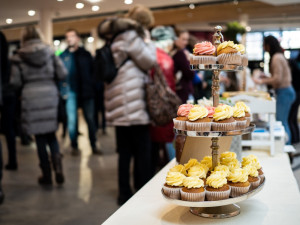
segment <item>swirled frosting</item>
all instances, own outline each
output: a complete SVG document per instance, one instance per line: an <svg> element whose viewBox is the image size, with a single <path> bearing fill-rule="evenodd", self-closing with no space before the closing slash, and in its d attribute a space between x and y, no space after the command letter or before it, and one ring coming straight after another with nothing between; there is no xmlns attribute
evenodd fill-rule
<svg viewBox="0 0 300 225"><path fill-rule="evenodd" d="M190 111L194 106L191 104L183 104L179 106L177 113L178 116L187 117Z"/></svg>
<svg viewBox="0 0 300 225"><path fill-rule="evenodd" d="M239 52L242 54L245 54L245 48L243 44L236 44L235 47L238 51Z"/></svg>
<svg viewBox="0 0 300 225"><path fill-rule="evenodd" d="M233 109L233 117L238 118L245 117L245 112L243 108L234 106Z"/></svg>
<svg viewBox="0 0 300 225"><path fill-rule="evenodd" d="M187 177L183 179L183 186L187 188L199 188L204 187L204 181L198 177Z"/></svg>
<svg viewBox="0 0 300 225"><path fill-rule="evenodd" d="M179 164L180 165L177 165L170 169L169 172L179 172L185 175L187 175L187 173L185 167L183 165Z"/></svg>
<svg viewBox="0 0 300 225"><path fill-rule="evenodd" d="M242 162L242 166L244 167L248 165L252 165L252 166L256 167L257 170L262 168L261 167L261 166L259 162L257 157L254 155L248 155L247 157L243 157Z"/></svg>
<svg viewBox="0 0 300 225"><path fill-rule="evenodd" d="M240 101L241 102L237 102L235 105L235 107L242 108L243 108L246 113L250 113L250 109L244 102Z"/></svg>
<svg viewBox="0 0 300 225"><path fill-rule="evenodd" d="M186 176L179 172L168 172L166 179L167 186L168 185L173 186L177 186L179 187L183 185L183 180L185 177Z"/></svg>
<svg viewBox="0 0 300 225"><path fill-rule="evenodd" d="M188 171L188 172L187 176L189 177L193 177L193 176L201 178L206 178L206 173L207 173L204 167L199 164L195 165L191 167L190 168Z"/></svg>
<svg viewBox="0 0 300 225"><path fill-rule="evenodd" d="M196 121L194 120L201 119L207 117L208 113L208 111L205 107L199 106L195 107L193 107L190 111L188 115L188 119L191 121Z"/></svg>
<svg viewBox="0 0 300 225"><path fill-rule="evenodd" d="M206 106L206 107L208 111L208 117L212 118L215 112L215 107L210 106Z"/></svg>
<svg viewBox="0 0 300 225"><path fill-rule="evenodd" d="M245 169L239 168L232 170L227 178L230 181L234 183L241 182L246 182L248 179L248 173Z"/></svg>
<svg viewBox="0 0 300 225"><path fill-rule="evenodd" d="M207 165L206 166L210 169L208 170L212 170L212 157L210 156L205 156L200 163L201 164Z"/></svg>
<svg viewBox="0 0 300 225"><path fill-rule="evenodd" d="M199 163L200 166L205 170L206 174L207 174L210 168L209 167L207 164Z"/></svg>
<svg viewBox="0 0 300 225"><path fill-rule="evenodd" d="M203 41L205 42L198 43L194 46L193 53L195 55L212 55L214 54L216 49L214 45L213 46L211 42Z"/></svg>
<svg viewBox="0 0 300 225"><path fill-rule="evenodd" d="M240 162L235 158L223 158L221 162L221 165L225 165L225 166L229 167L229 169L230 171L237 168L240 168Z"/></svg>
<svg viewBox="0 0 300 225"><path fill-rule="evenodd" d="M225 185L226 183L227 185L227 180L225 176L224 177L224 173L220 172L216 172L212 174L206 179L206 184L211 187L215 188L219 188Z"/></svg>
<svg viewBox="0 0 300 225"><path fill-rule="evenodd" d="M229 175L230 171L228 167L224 165L219 165L215 167L213 173L218 172L223 172L225 177L227 177Z"/></svg>
<svg viewBox="0 0 300 225"><path fill-rule="evenodd" d="M247 171L248 175L252 176L253 177L258 177L258 172L255 166L249 165L246 166L242 168Z"/></svg>
<svg viewBox="0 0 300 225"><path fill-rule="evenodd" d="M233 110L231 106L227 105L219 105L219 106L215 108L215 112L213 116L213 118L216 122L217 121L228 119L233 116Z"/></svg>
<svg viewBox="0 0 300 225"><path fill-rule="evenodd" d="M220 158L221 161L223 158L236 158L236 153L235 152L231 152L228 151L221 153Z"/></svg>
<svg viewBox="0 0 300 225"><path fill-rule="evenodd" d="M189 168L199 163L197 160L198 159L194 159L192 158L185 164L184 165L185 169L187 170L191 169Z"/></svg>
<svg viewBox="0 0 300 225"><path fill-rule="evenodd" d="M217 52L218 52L227 47L230 47L235 49L238 50L236 46L238 46L232 41L224 41L224 42L219 45L218 44Z"/></svg>

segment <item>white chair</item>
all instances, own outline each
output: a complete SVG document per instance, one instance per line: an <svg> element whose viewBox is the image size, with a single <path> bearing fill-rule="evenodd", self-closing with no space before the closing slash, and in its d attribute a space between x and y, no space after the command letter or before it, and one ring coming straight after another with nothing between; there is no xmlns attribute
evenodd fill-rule
<svg viewBox="0 0 300 225"><path fill-rule="evenodd" d="M242 101L246 103L250 108L251 109L251 113L268 114L268 119L270 131L270 139L268 140L243 140L242 142L242 146L269 146L270 148L270 153L273 157L275 153L275 140L274 129L276 109L276 100L272 97L271 100L267 100L262 98L252 96L244 95L237 95L233 97L230 97L230 100L234 103L238 101Z"/></svg>

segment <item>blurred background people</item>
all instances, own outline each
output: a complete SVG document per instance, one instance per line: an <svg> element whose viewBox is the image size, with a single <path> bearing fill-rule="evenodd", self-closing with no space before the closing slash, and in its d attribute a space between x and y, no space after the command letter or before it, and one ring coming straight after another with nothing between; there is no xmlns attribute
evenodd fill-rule
<svg viewBox="0 0 300 225"><path fill-rule="evenodd" d="M68 71L68 74L66 80L66 85L65 90L67 97L66 103L67 121L68 130L71 141L72 150L71 151L72 155L79 155L80 151L78 147L78 115L77 111L80 106L82 108L84 117L87 124L90 143L93 154L101 154L101 151L96 148L96 135L95 112L95 104L94 100L95 94L95 83L93 79L93 73L92 69L93 65L93 60L91 54L82 47L79 46L80 40L79 33L74 29L69 29L65 34L66 42L67 40L68 47L60 56Z"/></svg>
<svg viewBox="0 0 300 225"><path fill-rule="evenodd" d="M105 98L106 118L109 125L115 126L116 130L116 138L117 150L119 155L118 164L118 183L119 189L118 204L124 204L133 194L130 184L130 164L132 157L134 160L134 186L136 190L140 189L152 176L151 169L151 143L149 126L150 119L146 109L145 94L145 87L146 71L152 68L156 61L156 52L154 44L145 42L145 27L133 20L128 18L113 18L105 21L100 24L98 28L98 32L99 36L107 41L116 35L112 43L111 48L115 63L117 68L122 65L118 70L116 78L110 83L105 85ZM145 21L154 21L151 11L144 7L134 8L134 14L130 10L128 14L133 18L138 15L143 18L152 18Z"/></svg>
<svg viewBox="0 0 300 225"><path fill-rule="evenodd" d="M295 144L300 142L299 129L298 120L297 115L298 117L298 111L300 103L300 53L299 53L296 59L290 61L291 70L292 76L292 85L296 93L296 98L294 102L291 107L289 117L289 124L291 132L291 144Z"/></svg>
<svg viewBox="0 0 300 225"><path fill-rule="evenodd" d="M21 38L21 48L12 58L11 78L10 83L17 89L21 89L21 102L22 114L21 116L22 128L26 134L35 136L42 175L38 180L39 184L44 185L51 185L52 181L51 168L47 151L47 145L50 147L52 163L55 173L55 179L58 184L62 184L64 180L62 169L61 155L55 133L57 128L58 93L56 81L65 78L66 71L60 59L56 57L50 47L42 42L40 32L33 26L28 26L23 30Z"/></svg>
<svg viewBox="0 0 300 225"><path fill-rule="evenodd" d="M177 38L174 43L173 50L171 51L171 55L174 61L176 78L176 91L177 95L181 98L182 102L182 103L186 103L187 99L188 101L189 95L193 95L193 84L192 82L194 78L194 72L190 70L189 55L189 53L186 47L188 45L189 37L189 33L186 31L182 30L178 30L174 32L176 32Z"/></svg>
<svg viewBox="0 0 300 225"><path fill-rule="evenodd" d="M291 144L291 134L288 121L289 113L292 105L295 99L295 93L294 89L291 84L292 80L291 72L289 67L288 62L284 56L283 51L278 40L273 36L270 35L264 38L263 46L265 51L267 51L270 55L270 61L269 65L271 77L269 77L262 73L260 77L253 80L257 84L264 84L271 85L275 91L276 97L276 120L281 121L283 125L288 136L287 144Z"/></svg>

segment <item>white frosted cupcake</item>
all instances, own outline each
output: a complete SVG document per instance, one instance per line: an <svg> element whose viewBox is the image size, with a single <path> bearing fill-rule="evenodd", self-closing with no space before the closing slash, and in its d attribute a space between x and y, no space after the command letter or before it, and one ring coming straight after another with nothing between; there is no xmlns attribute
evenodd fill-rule
<svg viewBox="0 0 300 225"><path fill-rule="evenodd" d="M215 112L213 116L212 129L214 131L230 131L235 130L236 126L236 122L233 117L233 110L231 106L225 105L219 105L219 106L215 108Z"/></svg>
<svg viewBox="0 0 300 225"><path fill-rule="evenodd" d="M207 187L206 188L206 199L209 201L216 201L226 199L228 199L231 191L230 187L227 183L227 179L226 178L222 172L214 172L216 173L212 173L206 180Z"/></svg>
<svg viewBox="0 0 300 225"><path fill-rule="evenodd" d="M250 183L248 180L248 173L246 170L239 168L232 170L227 178L228 182L228 184L231 188L231 192L230 195L231 197L235 197L239 196L248 192L250 187Z"/></svg>
<svg viewBox="0 0 300 225"><path fill-rule="evenodd" d="M170 198L175 199L180 199L180 190L183 186L183 180L185 177L186 176L179 172L168 172L165 183L163 186L163 190L164 194Z"/></svg>
<svg viewBox="0 0 300 225"><path fill-rule="evenodd" d="M193 202L204 201L205 197L205 193L204 184L203 180L198 177L187 177L183 179L183 186L184 186L180 191L181 199L185 201L191 201Z"/></svg>
<svg viewBox="0 0 300 225"><path fill-rule="evenodd" d="M190 111L188 115L188 120L186 123L187 130L193 131L208 132L211 130L211 120L208 116L208 109L202 106L194 106Z"/></svg>

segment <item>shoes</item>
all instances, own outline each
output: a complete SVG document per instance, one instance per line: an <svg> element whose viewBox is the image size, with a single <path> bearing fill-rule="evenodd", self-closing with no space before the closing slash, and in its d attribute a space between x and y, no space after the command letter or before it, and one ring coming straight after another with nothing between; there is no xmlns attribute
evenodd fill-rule
<svg viewBox="0 0 300 225"><path fill-rule="evenodd" d="M52 155L52 162L53 168L55 172L55 179L57 184L63 184L64 182L64 178L62 166L62 155L59 153Z"/></svg>
<svg viewBox="0 0 300 225"><path fill-rule="evenodd" d="M3 202L4 200L4 196L5 197L2 189L0 187L0 206Z"/></svg>
<svg viewBox="0 0 300 225"><path fill-rule="evenodd" d="M76 156L80 155L80 150L77 148L72 148L71 153L71 155Z"/></svg>
<svg viewBox="0 0 300 225"><path fill-rule="evenodd" d="M5 167L6 170L16 171L18 168L17 164L7 164Z"/></svg>
<svg viewBox="0 0 300 225"><path fill-rule="evenodd" d="M96 148L96 147L92 149L92 153L96 155L102 155L103 154L101 150Z"/></svg>
<svg viewBox="0 0 300 225"><path fill-rule="evenodd" d="M46 177L42 175L42 177L41 175L38 179L38 183L42 186L51 186L52 185L52 181L51 177Z"/></svg>

